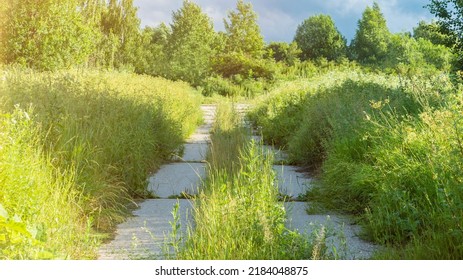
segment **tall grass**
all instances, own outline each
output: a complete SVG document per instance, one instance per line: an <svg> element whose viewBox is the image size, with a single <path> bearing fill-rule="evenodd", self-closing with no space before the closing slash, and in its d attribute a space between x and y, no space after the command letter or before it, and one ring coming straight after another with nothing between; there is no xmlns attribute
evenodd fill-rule
<svg viewBox="0 0 463 280"><path fill-rule="evenodd" d="M400 120L392 119L388 124L378 125L376 120L372 121L376 128L375 133L371 133L373 147L370 153L375 170L368 175L373 184L374 192L367 211L367 228L376 240L393 247L381 257L387 258L426 259L463 259L463 222L461 218L463 214L463 193L462 189L463 177L461 170L463 166L463 117L462 98L459 94L449 98L444 108L437 110L428 109L415 118ZM399 249L396 244L407 244Z"/></svg>
<svg viewBox="0 0 463 280"><path fill-rule="evenodd" d="M53 166L52 159L43 153L38 136L38 131L30 117L31 112L16 109L12 114L5 114L0 117L0 204L5 210L3 217L3 224L0 220L0 259L67 258L71 256L78 258L91 258L97 242L96 236L91 234L86 226L85 215L79 206L83 200L79 191L74 189L75 169L69 168L58 168Z"/></svg>
<svg viewBox="0 0 463 280"><path fill-rule="evenodd" d="M338 82L326 83L322 86L297 95L303 97L293 103L293 96L282 94L283 89L269 95L268 99L263 100L251 117L259 125L281 132L275 139L287 147L293 162L316 168L320 171L319 185L307 194L310 199L320 201L330 208L361 215L368 235L377 242L387 245L388 249L380 258L407 258L458 259L462 257L461 214L461 149L461 97L445 74L408 77L358 72L356 77L340 70L336 75ZM311 79L324 81L328 77L324 74ZM283 128L278 126L290 124L291 129ZM271 142L274 136L264 135ZM288 119L274 122L277 117ZM279 108L273 113L272 108Z"/></svg>
<svg viewBox="0 0 463 280"><path fill-rule="evenodd" d="M37 251L51 252L50 258L91 258L95 256L95 244L99 239L91 235L93 229L108 231L125 217L127 207L134 197L147 197L146 180L148 174L156 169L182 142L201 119L199 107L200 99L187 84L170 82L166 80L121 73L89 71L69 71L57 73L39 73L7 67L0 74L2 124L0 138L5 138L0 147L0 201L11 219L15 214L33 233L36 226L41 236L47 236ZM21 242L13 246L11 239L2 246L3 258L42 258ZM22 251L17 248L24 246Z"/></svg>
<svg viewBox="0 0 463 280"><path fill-rule="evenodd" d="M220 106L217 115L217 120L212 136L212 144L208 176L203 190L196 201L195 212L195 228L191 230L190 236L177 258L184 259L230 259L234 260L247 259L309 259L312 255L313 248L311 240L285 228L286 215L283 203L278 201L278 191L274 172L272 168L272 158L263 152L258 144L249 141L244 132L247 132L241 126L238 118L230 106ZM316 257L324 257L323 252L317 252Z"/></svg>

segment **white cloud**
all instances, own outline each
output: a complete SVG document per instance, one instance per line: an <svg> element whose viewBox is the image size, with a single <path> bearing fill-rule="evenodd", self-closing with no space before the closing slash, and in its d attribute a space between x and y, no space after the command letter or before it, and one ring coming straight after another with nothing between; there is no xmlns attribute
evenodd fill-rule
<svg viewBox="0 0 463 280"><path fill-rule="evenodd" d="M270 7L260 11L258 23L259 23L262 32L266 41L270 41L279 40L277 38L281 38L282 35L288 35L289 32L293 37L294 35L299 21L292 16L280 10L274 9Z"/></svg>
<svg viewBox="0 0 463 280"><path fill-rule="evenodd" d="M373 4L375 0L327 0L323 1L315 0L246 0L252 2L255 10L259 16L259 22L264 38L268 41L288 41L292 40L298 24L310 16L322 13L331 15L340 30L348 39L352 38L357 27L357 23L366 7ZM419 20L431 20L431 16L423 7L429 1L425 0L402 1L396 0L377 0L390 28L391 32L411 31L417 24ZM138 13L143 25L155 26L162 22L171 23L172 11L178 10L182 5L183 0L134 0L135 5L140 7ZM215 30L224 30L223 21L228 11L235 8L236 0L192 0L202 7L203 11L213 19Z"/></svg>
<svg viewBox="0 0 463 280"><path fill-rule="evenodd" d="M339 15L346 16L354 14L361 14L364 10L366 6L371 4L374 1L368 0L345 0L341 1L337 0L329 0L324 2L328 10L333 11L333 12L338 14Z"/></svg>

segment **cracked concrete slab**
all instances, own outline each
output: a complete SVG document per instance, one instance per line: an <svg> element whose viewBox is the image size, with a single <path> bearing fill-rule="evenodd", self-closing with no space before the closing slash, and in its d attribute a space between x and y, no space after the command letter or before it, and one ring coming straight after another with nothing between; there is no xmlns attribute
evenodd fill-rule
<svg viewBox="0 0 463 280"><path fill-rule="evenodd" d="M174 156L173 160L175 160L187 162L204 162L206 159L206 157L209 147L208 143L186 143L188 144L184 144L183 151L183 155L179 156L178 155Z"/></svg>
<svg viewBox="0 0 463 280"><path fill-rule="evenodd" d="M206 176L206 163L174 163L163 165L149 180L148 190L153 192L157 196L161 198L167 198L180 195L184 192L191 194L196 194L202 181Z"/></svg>
<svg viewBox="0 0 463 280"><path fill-rule="evenodd" d="M312 179L305 176L305 174L298 172L298 168L294 166L280 165L274 165L273 170L275 171L279 189L280 193L284 194L293 198L298 198L298 196L303 195L311 188Z"/></svg>
<svg viewBox="0 0 463 280"><path fill-rule="evenodd" d="M303 234L312 234L316 231L320 231L323 226L326 233L326 242L327 248L332 254L336 253L340 259L369 259L378 248L378 246L363 240L359 236L361 227L352 223L348 216L323 214L309 215L306 210L308 204L305 202L286 202L285 207L288 216L286 224L288 228ZM333 247L337 248L334 251Z"/></svg>
<svg viewBox="0 0 463 280"><path fill-rule="evenodd" d="M193 208L190 200L156 199L146 200L140 204L140 208L133 212L134 216L129 218L126 222L118 225L116 232L115 239L99 248L99 259L104 260L154 259L167 259L174 254L173 249L168 246L168 243L174 240L171 235L172 231L172 227L171 223L174 223L174 218L172 212L176 203L179 203L178 213L179 221L179 238L186 235L188 226L191 220Z"/></svg>

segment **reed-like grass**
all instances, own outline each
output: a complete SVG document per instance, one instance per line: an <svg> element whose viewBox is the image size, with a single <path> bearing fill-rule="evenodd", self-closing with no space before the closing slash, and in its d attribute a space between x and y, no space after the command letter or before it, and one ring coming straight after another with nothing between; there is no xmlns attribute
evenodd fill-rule
<svg viewBox="0 0 463 280"><path fill-rule="evenodd" d="M362 218L368 236L373 240L386 246L386 253L379 254L377 258L410 259L462 259L461 245L463 238L461 234L462 197L461 162L462 151L461 96L445 74L404 77L379 73L367 73L353 69L350 74L339 70L335 75L338 82L326 82L329 73L310 79L324 82L318 87L301 88L293 94L285 94L285 89L277 89L263 100L251 116L257 125L263 126L264 137L286 146L293 162L319 169L319 185L310 192L307 197L337 210L357 214ZM273 135L274 130L281 134ZM265 131L273 131L266 135Z"/></svg>
<svg viewBox="0 0 463 280"><path fill-rule="evenodd" d="M219 106L212 138L212 146L209 158L210 164L207 180L201 193L196 200L194 213L195 225L190 231L190 235L183 248L177 257L181 259L247 260L252 259L308 259L312 257L314 248L323 248L323 246L313 246L315 238L304 237L295 232L290 231L285 227L286 213L282 202L278 201L278 190L272 165L273 161L272 157L263 152L259 144L249 140L238 116L233 111L231 105ZM320 258L325 256L321 249L315 253L315 257ZM318 244L319 245L325 241L323 237Z"/></svg>
<svg viewBox="0 0 463 280"><path fill-rule="evenodd" d="M0 223L0 259L69 258L95 258L96 244L102 239L95 234L95 229L101 232L109 231L126 216L127 208L134 197L145 197L150 195L146 190L146 179L182 142L187 135L192 132L201 118L199 107L201 100L187 84L171 82L167 80L121 73L90 71L68 71L57 73L41 73L13 68L5 68L0 73L0 109L1 115L0 138L0 203L9 217L2 217L11 225L14 216L25 226L30 235L14 241L11 232Z"/></svg>

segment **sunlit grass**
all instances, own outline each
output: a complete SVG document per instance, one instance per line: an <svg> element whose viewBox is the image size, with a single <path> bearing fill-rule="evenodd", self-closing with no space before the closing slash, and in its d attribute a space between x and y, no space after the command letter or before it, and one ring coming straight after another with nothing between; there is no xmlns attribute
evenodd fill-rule
<svg viewBox="0 0 463 280"><path fill-rule="evenodd" d="M194 215L195 221L183 248L179 252L178 259L226 259L237 260L260 259L309 259L312 257L325 258L324 236L316 244L316 237L310 238L288 230L285 225L286 213L282 202L278 201L278 190L272 165L273 161L272 156L264 153L259 143L251 142L246 130L242 126L239 117L233 110L231 104L219 106L216 123L213 131L211 152L209 158L210 164L207 178L202 191L196 200ZM321 250L315 252L316 247Z"/></svg>
<svg viewBox="0 0 463 280"><path fill-rule="evenodd" d="M354 68L349 71L336 71L324 73L306 80L295 80L263 97L250 115L256 126L262 126L263 136L268 141L287 147L291 161L310 167L319 174L318 185L307 194L310 200L320 202L326 207L359 215L369 238L386 246L385 252L378 254L377 258L408 259L462 259L461 244L463 240L461 218L462 214L461 167L462 144L461 96L445 74L439 73L422 75L400 76L369 72Z"/></svg>
<svg viewBox="0 0 463 280"><path fill-rule="evenodd" d="M150 195L146 190L146 177L176 150L201 120L199 106L201 99L187 84L131 74L91 71L69 71L57 73L40 73L12 68L7 68L0 72L0 117L0 203L8 214L8 223L15 215L32 235L13 241L7 229L0 228L0 247L3 259L56 258L94 258L97 244L101 239L93 230L109 231L126 216L128 206L134 197L145 197Z"/></svg>

